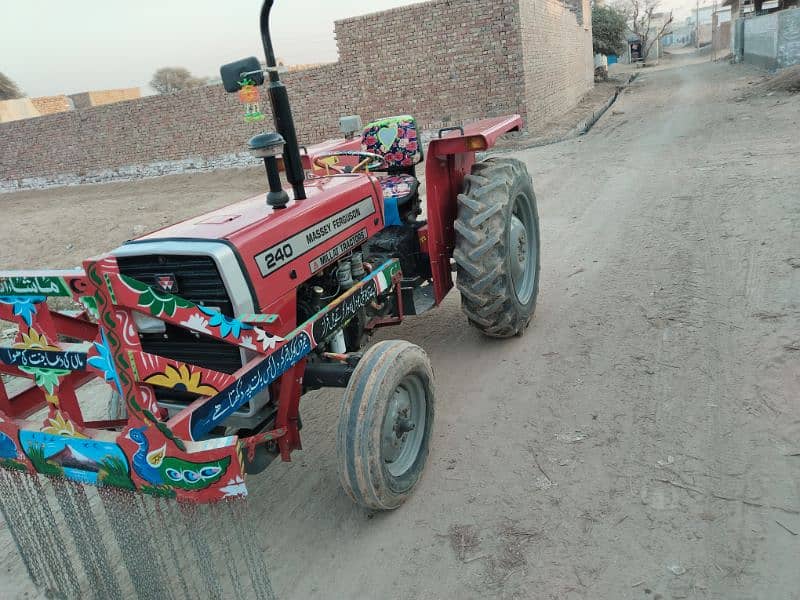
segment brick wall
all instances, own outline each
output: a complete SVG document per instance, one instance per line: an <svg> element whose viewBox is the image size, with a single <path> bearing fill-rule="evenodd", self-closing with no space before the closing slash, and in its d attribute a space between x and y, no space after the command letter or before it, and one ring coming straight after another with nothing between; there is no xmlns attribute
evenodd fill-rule
<svg viewBox="0 0 800 600"><path fill-rule="evenodd" d="M568 4L555 1L542 2L531 0L520 0L522 58L525 86L524 102L527 107L528 123L533 126L554 117L577 104L580 99L594 84L594 68L592 48L591 11L589 0L576 0Z"/></svg>
<svg viewBox="0 0 800 600"><path fill-rule="evenodd" d="M55 96L48 96L31 98L31 101L39 113L41 115L45 115L63 112L71 110L73 108L71 103L67 96L61 95L57 95Z"/></svg>
<svg viewBox="0 0 800 600"><path fill-rule="evenodd" d="M411 113L427 128L440 126L443 121L473 120L483 117L524 111L517 58L520 54L519 37L514 31L518 26L518 0L435 0L430 2L337 22L336 31L341 63L345 64L350 85L356 93L352 95L354 112L366 120L388 114ZM373 56L378 62L377 68L372 63Z"/></svg>
<svg viewBox="0 0 800 600"><path fill-rule="evenodd" d="M340 62L286 74L283 79L289 91L300 141L307 145L338 134L338 116L358 113L364 121L389 114L412 113L427 130L444 124L517 112L530 119L542 120L568 110L593 83L589 0L574 0L572 9L559 0L434 0L424 3L336 22ZM166 95L149 97L0 125L0 189L7 189L141 176L242 163L246 139L266 126L243 122L243 110L235 95L226 95L220 86L209 86Z"/></svg>

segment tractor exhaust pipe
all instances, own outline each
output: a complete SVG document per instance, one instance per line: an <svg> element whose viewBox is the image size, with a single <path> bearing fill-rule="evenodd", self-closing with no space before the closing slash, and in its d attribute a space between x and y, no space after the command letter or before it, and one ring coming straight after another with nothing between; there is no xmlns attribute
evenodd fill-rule
<svg viewBox="0 0 800 600"><path fill-rule="evenodd" d="M276 129L285 141L283 156L287 179L292 186L295 200L305 200L306 196L304 185L305 173L301 162L300 151L287 92L286 88L280 80L270 34L269 19L274 0L265 0L262 6L260 18L260 28L269 76L268 90Z"/></svg>

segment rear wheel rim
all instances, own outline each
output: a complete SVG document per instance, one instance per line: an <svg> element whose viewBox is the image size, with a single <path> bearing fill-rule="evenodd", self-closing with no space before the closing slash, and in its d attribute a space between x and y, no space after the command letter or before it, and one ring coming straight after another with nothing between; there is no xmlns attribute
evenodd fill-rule
<svg viewBox="0 0 800 600"><path fill-rule="evenodd" d="M425 435L427 415L427 396L425 386L418 375L407 375L400 382L389 401L381 429L381 457L389 474L397 478L409 472L414 466L422 449Z"/></svg>
<svg viewBox="0 0 800 600"><path fill-rule="evenodd" d="M523 193L515 198L509 230L509 250L510 274L515 294L519 302L524 305L529 303L534 292L536 277L537 254L538 250L534 220L531 204Z"/></svg>

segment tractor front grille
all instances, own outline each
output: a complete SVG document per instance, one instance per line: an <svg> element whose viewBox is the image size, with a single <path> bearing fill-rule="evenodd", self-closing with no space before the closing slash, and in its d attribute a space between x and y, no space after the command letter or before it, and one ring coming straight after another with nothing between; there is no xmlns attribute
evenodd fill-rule
<svg viewBox="0 0 800 600"><path fill-rule="evenodd" d="M215 262L210 256L157 255L119 256L117 260L121 273L159 289L157 277L172 276L177 284L177 295L199 305L216 308L229 317L234 317L234 308ZM167 323L165 333L141 333L140 338L143 350L149 353L230 374L242 367L242 360L239 348L202 335L197 336L188 330ZM159 400L191 401L194 395L157 388L156 392Z"/></svg>

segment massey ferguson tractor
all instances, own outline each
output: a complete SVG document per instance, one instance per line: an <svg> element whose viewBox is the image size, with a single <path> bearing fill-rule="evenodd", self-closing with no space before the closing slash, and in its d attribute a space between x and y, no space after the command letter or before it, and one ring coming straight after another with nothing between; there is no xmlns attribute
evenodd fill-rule
<svg viewBox="0 0 800 600"><path fill-rule="evenodd" d="M476 153L490 150L500 136L523 126L519 115L499 117L437 131L426 148L414 117L406 115L375 120L358 134L306 148L299 145L286 90L280 80L269 32L269 16L274 0L264 1L260 21L266 68L253 56L221 67L224 89L232 93L266 84L276 131L257 135L248 142L251 153L265 162L268 192L134 239L69 271L0 271L0 319L15 322L19 328L12 345L0 348L0 373L28 381L12 390L0 383L0 467L201 503L246 495L245 475L261 472L277 455L286 461L301 445L300 399L307 392L325 387L343 388L336 443L340 483L356 503L370 509L396 509L419 481L428 454L434 420L434 376L426 352L407 341L393 340L366 346L370 333L439 306L456 281L467 322L488 336L502 338L522 335L532 317L537 299L539 270L539 226L532 181L523 163L507 158L476 159ZM124 409L104 420L89 419L80 389L95 377L106 381ZM46 301L54 297L67 297L82 307L80 311L56 311ZM417 172L424 159L426 196L422 198Z"/></svg>

